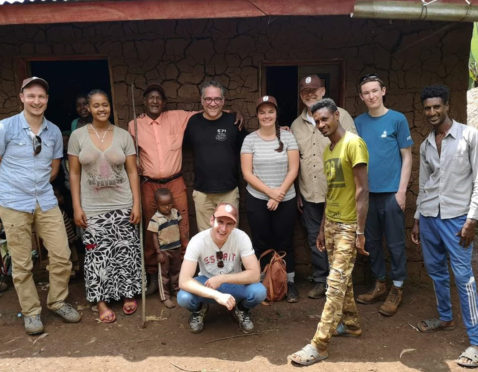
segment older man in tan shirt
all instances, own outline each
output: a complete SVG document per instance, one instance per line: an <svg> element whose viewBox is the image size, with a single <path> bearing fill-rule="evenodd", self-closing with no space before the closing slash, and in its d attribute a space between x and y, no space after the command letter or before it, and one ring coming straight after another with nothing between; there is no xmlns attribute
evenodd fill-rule
<svg viewBox="0 0 478 372"><path fill-rule="evenodd" d="M316 299L322 297L325 293L325 285L329 269L327 253L318 251L316 247L316 241L323 215L325 199L327 188L323 165L323 153L326 146L330 145L330 140L319 132L311 113L311 108L324 97L326 90L324 81L316 75L310 75L302 78L299 83L299 91L300 97L305 107L301 114L295 119L291 126L291 130L298 143L300 155L300 165L298 183L296 183L298 208L302 213L302 220L307 232L308 242L311 250L313 271L311 278L315 285L308 293L308 297ZM338 107L341 126L347 131L356 132L354 122L348 111Z"/></svg>

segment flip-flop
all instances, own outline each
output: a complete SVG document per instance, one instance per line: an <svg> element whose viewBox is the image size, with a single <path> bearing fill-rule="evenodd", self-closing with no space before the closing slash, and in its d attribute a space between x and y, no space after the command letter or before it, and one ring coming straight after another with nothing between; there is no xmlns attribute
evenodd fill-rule
<svg viewBox="0 0 478 372"><path fill-rule="evenodd" d="M100 321L104 323L111 323L115 322L116 318L116 316L114 312L110 309L106 309L108 310L103 311L99 316Z"/></svg>
<svg viewBox="0 0 478 372"><path fill-rule="evenodd" d="M292 362L300 365L307 366L328 358L328 354L327 351L323 351L319 352L315 347L310 344L308 344L300 350L286 357Z"/></svg>
<svg viewBox="0 0 478 372"><path fill-rule="evenodd" d="M478 351L475 347L470 346L460 355L457 361L457 364L463 367L472 368L477 368L478 366ZM465 363L460 361L461 358L466 358L467 362Z"/></svg>
<svg viewBox="0 0 478 372"><path fill-rule="evenodd" d="M123 313L126 315L131 315L136 312L137 308L137 303L136 299L126 299L124 300L123 309Z"/></svg>
<svg viewBox="0 0 478 372"><path fill-rule="evenodd" d="M431 319L423 320L417 323L417 328L420 332L427 333L438 331L450 331L455 329L455 324L453 321L447 325L443 325L445 324L439 319L433 318Z"/></svg>

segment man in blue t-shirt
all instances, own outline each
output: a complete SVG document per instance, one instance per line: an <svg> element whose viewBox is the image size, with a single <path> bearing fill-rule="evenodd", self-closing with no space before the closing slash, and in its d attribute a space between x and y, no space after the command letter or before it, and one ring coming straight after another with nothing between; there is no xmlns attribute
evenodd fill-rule
<svg viewBox="0 0 478 372"><path fill-rule="evenodd" d="M383 236L385 238L391 261L391 277L393 285L385 301L378 310L382 315L391 316L395 314L402 299L402 290L403 282L406 277L405 226L404 215L407 188L411 172L412 162L411 148L413 144L407 120L403 114L385 107L383 101L386 91L383 81L375 74L369 74L361 78L359 85L359 91L360 97L369 111L358 116L354 121L359 135L363 138L367 145L370 157L368 181L370 193L369 200L369 207L365 230L366 242L366 249L370 254L371 269L376 279L375 287L369 292L357 297L357 302L364 304L371 304L383 298L386 293L386 269L382 244Z"/></svg>

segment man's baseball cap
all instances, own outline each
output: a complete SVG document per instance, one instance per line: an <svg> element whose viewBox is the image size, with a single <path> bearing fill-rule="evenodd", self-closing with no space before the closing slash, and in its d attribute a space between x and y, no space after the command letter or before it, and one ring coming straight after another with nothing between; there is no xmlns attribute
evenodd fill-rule
<svg viewBox="0 0 478 372"><path fill-rule="evenodd" d="M47 81L39 77L33 76L34 77L30 77L23 80L21 87L21 93L27 87L33 84L38 84L42 86L46 91L48 94L49 89L49 85Z"/></svg>
<svg viewBox="0 0 478 372"><path fill-rule="evenodd" d="M315 74L311 75L309 75L302 78L299 83L299 90L300 92L305 89L318 89L324 86L324 85L321 79Z"/></svg>
<svg viewBox="0 0 478 372"><path fill-rule="evenodd" d="M155 91L159 92L163 99L164 101L166 98L165 93L163 88L158 84L151 84L147 86L143 93L143 97L146 97L150 92Z"/></svg>
<svg viewBox="0 0 478 372"><path fill-rule="evenodd" d="M256 106L256 110L263 104L267 103L272 104L274 105L277 110L278 106L277 101L274 96L266 95L261 97L257 100Z"/></svg>
<svg viewBox="0 0 478 372"><path fill-rule="evenodd" d="M217 206L217 207L214 213L214 217L216 218L221 217L227 217L231 219L236 223L237 223L238 213L237 209L232 205L228 203L222 203Z"/></svg>

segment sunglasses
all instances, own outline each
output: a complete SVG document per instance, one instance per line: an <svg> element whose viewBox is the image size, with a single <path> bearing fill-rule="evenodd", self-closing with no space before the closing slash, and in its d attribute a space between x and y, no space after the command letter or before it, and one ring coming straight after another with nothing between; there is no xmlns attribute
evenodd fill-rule
<svg viewBox="0 0 478 372"><path fill-rule="evenodd" d="M371 74L367 74L361 77L359 81L359 85L361 85L365 82L373 81L377 81L383 83L382 79L375 73L369 73Z"/></svg>
<svg viewBox="0 0 478 372"><path fill-rule="evenodd" d="M41 152L42 148L42 142L41 137L40 137L37 135L35 135L32 139L33 146L34 156L36 156Z"/></svg>
<svg viewBox="0 0 478 372"><path fill-rule="evenodd" d="M218 268L222 268L224 267L223 256L223 252L221 251L217 251L216 254L217 266Z"/></svg>

